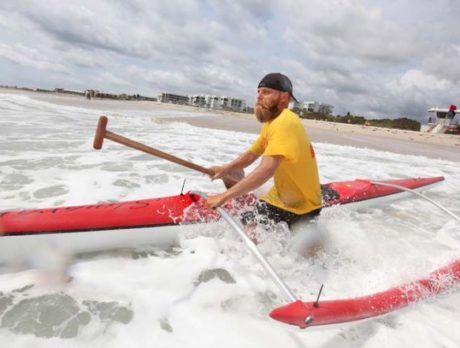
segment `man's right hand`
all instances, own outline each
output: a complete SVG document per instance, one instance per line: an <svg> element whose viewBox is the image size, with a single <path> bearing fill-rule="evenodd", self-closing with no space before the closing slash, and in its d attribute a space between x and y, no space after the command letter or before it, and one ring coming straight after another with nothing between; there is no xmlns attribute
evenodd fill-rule
<svg viewBox="0 0 460 348"><path fill-rule="evenodd" d="M214 176L210 176L212 181L213 180L218 179L222 179L227 189L231 187L237 183L239 181L244 178L245 174L243 169L231 169L230 170L228 166L213 166L213 167L208 168L214 172Z"/></svg>
<svg viewBox="0 0 460 348"><path fill-rule="evenodd" d="M223 165L225 166L213 166L209 168L214 174L212 176L210 175L211 180L219 179L223 178L226 174L228 170L227 166Z"/></svg>
<svg viewBox="0 0 460 348"><path fill-rule="evenodd" d="M220 206L221 205L226 202L226 197L224 193L220 193L222 194L212 195L208 196L208 197L205 202L205 204L208 208L213 209Z"/></svg>

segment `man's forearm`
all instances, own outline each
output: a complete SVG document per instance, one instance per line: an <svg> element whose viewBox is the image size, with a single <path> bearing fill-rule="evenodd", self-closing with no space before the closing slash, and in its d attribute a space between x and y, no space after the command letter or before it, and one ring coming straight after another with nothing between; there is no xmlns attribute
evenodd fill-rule
<svg viewBox="0 0 460 348"><path fill-rule="evenodd" d="M272 177L275 171L278 166L281 159L273 157L274 158L264 158L259 166L252 172L246 177L233 186L225 192L224 191L225 200L231 199L239 196L246 193L254 190L262 185Z"/></svg>
<svg viewBox="0 0 460 348"><path fill-rule="evenodd" d="M249 150L248 150L242 154L234 160L227 164L225 166L230 169L243 169L252 164L259 156Z"/></svg>
<svg viewBox="0 0 460 348"><path fill-rule="evenodd" d="M231 187L226 191L220 194L209 196L206 201L207 207L214 208L220 206L228 200L249 192L252 191L260 186L273 176L282 159L282 156L264 156L259 166L246 177Z"/></svg>
<svg viewBox="0 0 460 348"><path fill-rule="evenodd" d="M224 193L225 197L225 200L231 199L252 191L260 186L267 181L270 177L263 173L253 172L242 180L237 183Z"/></svg>

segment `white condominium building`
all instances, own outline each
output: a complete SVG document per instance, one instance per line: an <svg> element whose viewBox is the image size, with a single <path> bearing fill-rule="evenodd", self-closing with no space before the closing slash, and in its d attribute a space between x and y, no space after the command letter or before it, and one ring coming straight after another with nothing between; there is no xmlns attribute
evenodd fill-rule
<svg viewBox="0 0 460 348"><path fill-rule="evenodd" d="M241 99L230 97L225 96L205 95L193 95L189 97L189 101L190 105L215 109L224 109L238 111L243 111L246 105L245 101Z"/></svg>

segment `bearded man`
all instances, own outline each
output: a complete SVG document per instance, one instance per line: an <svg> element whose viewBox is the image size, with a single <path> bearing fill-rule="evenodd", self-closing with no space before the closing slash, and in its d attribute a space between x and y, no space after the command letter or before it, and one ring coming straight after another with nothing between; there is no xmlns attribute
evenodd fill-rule
<svg viewBox="0 0 460 348"><path fill-rule="evenodd" d="M236 171L245 168L262 156L260 163L254 170L223 193L208 197L206 202L209 207L214 208L220 206L228 200L257 189L273 176L275 185L267 193L260 197L254 212L249 212L242 215L242 222L246 225L258 222L269 223L277 223L283 221L290 225L297 220L304 217L312 218L319 214L322 204L321 192L315 155L314 151L308 136L297 114L288 109L291 100L297 101L293 95L292 83L288 77L279 73L270 73L261 80L257 89L257 99L255 107L255 114L257 118L263 125L259 136L249 149L234 160L224 165L210 167L214 174L213 179L223 178Z"/></svg>

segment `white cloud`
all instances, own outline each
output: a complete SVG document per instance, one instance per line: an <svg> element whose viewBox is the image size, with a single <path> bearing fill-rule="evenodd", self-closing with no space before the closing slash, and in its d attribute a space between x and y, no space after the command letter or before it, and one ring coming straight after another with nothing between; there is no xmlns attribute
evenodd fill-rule
<svg viewBox="0 0 460 348"><path fill-rule="evenodd" d="M307 58L320 58L325 55L335 57L339 57L355 64L361 65L368 62L385 64L404 61L415 51L414 44L406 44L412 40L414 35L411 30L399 25L384 17L382 11L368 5L363 1L329 1L311 0L306 5L299 8L299 1L290 1L288 13L292 18L293 26L288 26L287 37L293 43L300 43L301 51Z"/></svg>
<svg viewBox="0 0 460 348"><path fill-rule="evenodd" d="M46 56L41 52L36 49L28 47L20 43L14 45L0 44L0 56L6 59L23 66L37 68L35 69L41 70L57 72L66 72L67 68L62 64L56 61L51 58Z"/></svg>
<svg viewBox="0 0 460 348"><path fill-rule="evenodd" d="M458 86L460 83L460 45L452 45L447 47L441 51L435 51L425 59L422 66L425 71L441 79L445 79Z"/></svg>
<svg viewBox="0 0 460 348"><path fill-rule="evenodd" d="M454 29L460 7L456 2L448 0L431 1L420 0L415 7L413 1L388 2L377 0L240 0L206 0L198 1L180 0L158 1L145 0L117 1L24 0L0 3L0 64L7 59L10 67L18 66L16 85L21 83L21 65L37 70L37 80L59 81L71 88L94 85L99 89L125 91L131 93L155 94L161 91L184 93L205 93L226 94L246 98L249 105L254 99L255 86L266 72L282 71L293 79L296 96L306 100L314 99L334 105L337 113L349 112L366 116L393 117L404 115L422 118L430 103L455 102L460 88L459 39ZM8 76L15 76L15 72L10 70ZM421 105L414 109L415 102Z"/></svg>
<svg viewBox="0 0 460 348"><path fill-rule="evenodd" d="M450 83L446 80L442 80L438 78L433 75L426 74L422 71L413 69L406 72L397 82L397 86L402 91L409 90L413 88L417 88L428 91L435 90L444 90L449 87Z"/></svg>
<svg viewBox="0 0 460 348"><path fill-rule="evenodd" d="M118 76L116 76L108 72L103 71L98 74L97 79L97 80L101 82L106 83L117 85L126 86L130 85L130 83L124 79Z"/></svg>
<svg viewBox="0 0 460 348"><path fill-rule="evenodd" d="M130 65L126 70L127 74L133 79L141 79L147 82L154 87L160 89L165 92L174 92L174 88L175 89L182 92L185 90L179 86L187 86L189 82L185 76L182 71L167 71L156 69L146 69L140 68L134 65Z"/></svg>

